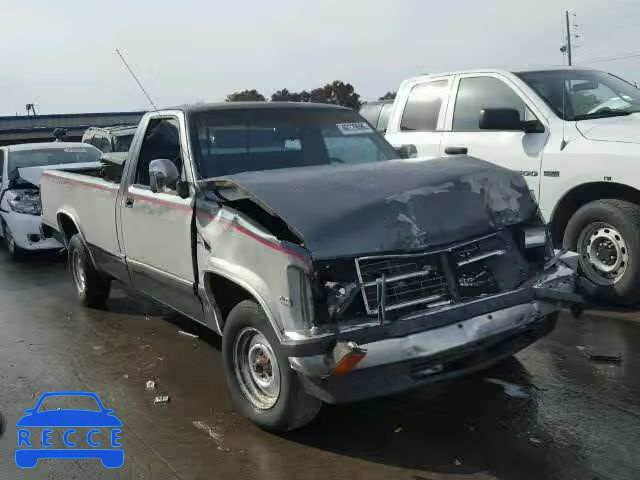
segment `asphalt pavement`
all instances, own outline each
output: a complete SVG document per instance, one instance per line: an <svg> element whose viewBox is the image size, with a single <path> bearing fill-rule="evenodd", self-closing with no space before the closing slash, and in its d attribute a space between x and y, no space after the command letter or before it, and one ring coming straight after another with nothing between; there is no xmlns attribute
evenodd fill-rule
<svg viewBox="0 0 640 480"><path fill-rule="evenodd" d="M115 288L106 311L82 308L76 301L64 258L54 255L40 255L17 262L9 260L4 249L0 247L0 412L2 419L0 446L0 479L252 479L259 480L350 479L532 479L620 480L640 478L640 313L600 311L587 313L577 320L563 313L554 333L492 370L460 381L390 397L348 405L325 407L314 423L283 437L263 432L235 412L226 390L221 369L220 341L215 334ZM123 467L106 470L98 460L41 460L34 469L18 469L13 458L19 441L16 423L44 392L65 390L92 391L122 420ZM593 362L591 354L621 356L622 362ZM155 396L169 396L168 403L154 404ZM54 431L53 442L59 444L61 433ZM199 338L179 334L182 329Z"/></svg>

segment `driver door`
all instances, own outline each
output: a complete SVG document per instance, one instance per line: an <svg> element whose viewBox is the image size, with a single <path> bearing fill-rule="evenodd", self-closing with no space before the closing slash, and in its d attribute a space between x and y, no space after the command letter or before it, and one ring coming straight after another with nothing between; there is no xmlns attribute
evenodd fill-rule
<svg viewBox="0 0 640 480"><path fill-rule="evenodd" d="M179 119L175 116L162 116L150 118L141 142L133 147L138 159L135 169L129 170L125 190L120 197L121 235L132 284L135 288L190 317L199 321L203 321L203 311L199 298L194 293L194 264L192 258L192 245L193 193L187 198L180 198L174 189L167 188L164 192L151 192L149 177L149 163L156 159L167 159L175 164L183 180L188 179L188 174L183 167L183 153L187 148L185 141L185 132L181 130ZM129 158L136 158L135 153Z"/></svg>

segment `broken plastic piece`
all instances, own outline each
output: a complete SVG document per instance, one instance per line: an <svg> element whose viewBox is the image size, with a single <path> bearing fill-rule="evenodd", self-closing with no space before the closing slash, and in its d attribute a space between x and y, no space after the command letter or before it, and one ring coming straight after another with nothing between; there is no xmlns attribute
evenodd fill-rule
<svg viewBox="0 0 640 480"><path fill-rule="evenodd" d="M182 330L178 330L178 333L181 335L192 338L198 338L198 335L193 334Z"/></svg>
<svg viewBox="0 0 640 480"><path fill-rule="evenodd" d="M351 371L366 355L366 350L361 348L354 342L338 342L334 348L333 353L333 358L335 366L330 373L333 376L340 376L345 375Z"/></svg>
<svg viewBox="0 0 640 480"><path fill-rule="evenodd" d="M156 396L154 399L154 405L160 404L164 404L169 403L170 399L168 395L162 395L160 396Z"/></svg>
<svg viewBox="0 0 640 480"><path fill-rule="evenodd" d="M622 361L622 357L620 354L616 355L594 354L589 354L589 358L591 361L598 362L617 363L621 363Z"/></svg>

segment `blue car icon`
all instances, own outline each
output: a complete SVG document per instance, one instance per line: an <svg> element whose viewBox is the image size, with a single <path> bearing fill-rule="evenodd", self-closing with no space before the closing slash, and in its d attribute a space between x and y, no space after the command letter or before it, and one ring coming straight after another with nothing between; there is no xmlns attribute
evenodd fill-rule
<svg viewBox="0 0 640 480"><path fill-rule="evenodd" d="M18 432L18 448L15 453L15 459L17 467L26 468L35 467L39 459L100 459L105 468L117 468L122 466L124 462L124 452L119 442L121 431L122 423L114 414L114 410L105 408L97 395L90 392L66 391L45 393L41 396L34 408L25 410L25 415L17 422ZM50 397L90 397L94 399L99 407L100 411L80 409L62 409L39 412L39 410L44 400ZM64 429L63 437L65 448L54 449L51 442L53 430ZM94 437L100 433L101 429L110 431L110 448L97 448L101 446ZM91 428L84 438L74 428ZM43 428L40 440L39 428ZM83 448L84 439L88 448ZM29 430L38 427L38 431Z"/></svg>

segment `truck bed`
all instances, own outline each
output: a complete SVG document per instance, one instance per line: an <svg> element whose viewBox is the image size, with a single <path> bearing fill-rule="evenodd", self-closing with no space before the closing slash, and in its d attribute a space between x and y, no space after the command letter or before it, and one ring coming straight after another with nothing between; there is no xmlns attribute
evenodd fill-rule
<svg viewBox="0 0 640 480"><path fill-rule="evenodd" d="M41 187L42 213L42 222L66 235L60 222L61 214L68 215L75 223L75 227L83 236L86 242L99 247L111 253L118 254L119 250L115 226L115 206L120 184L100 177L98 170L82 174L62 171L46 171L43 175Z"/></svg>

